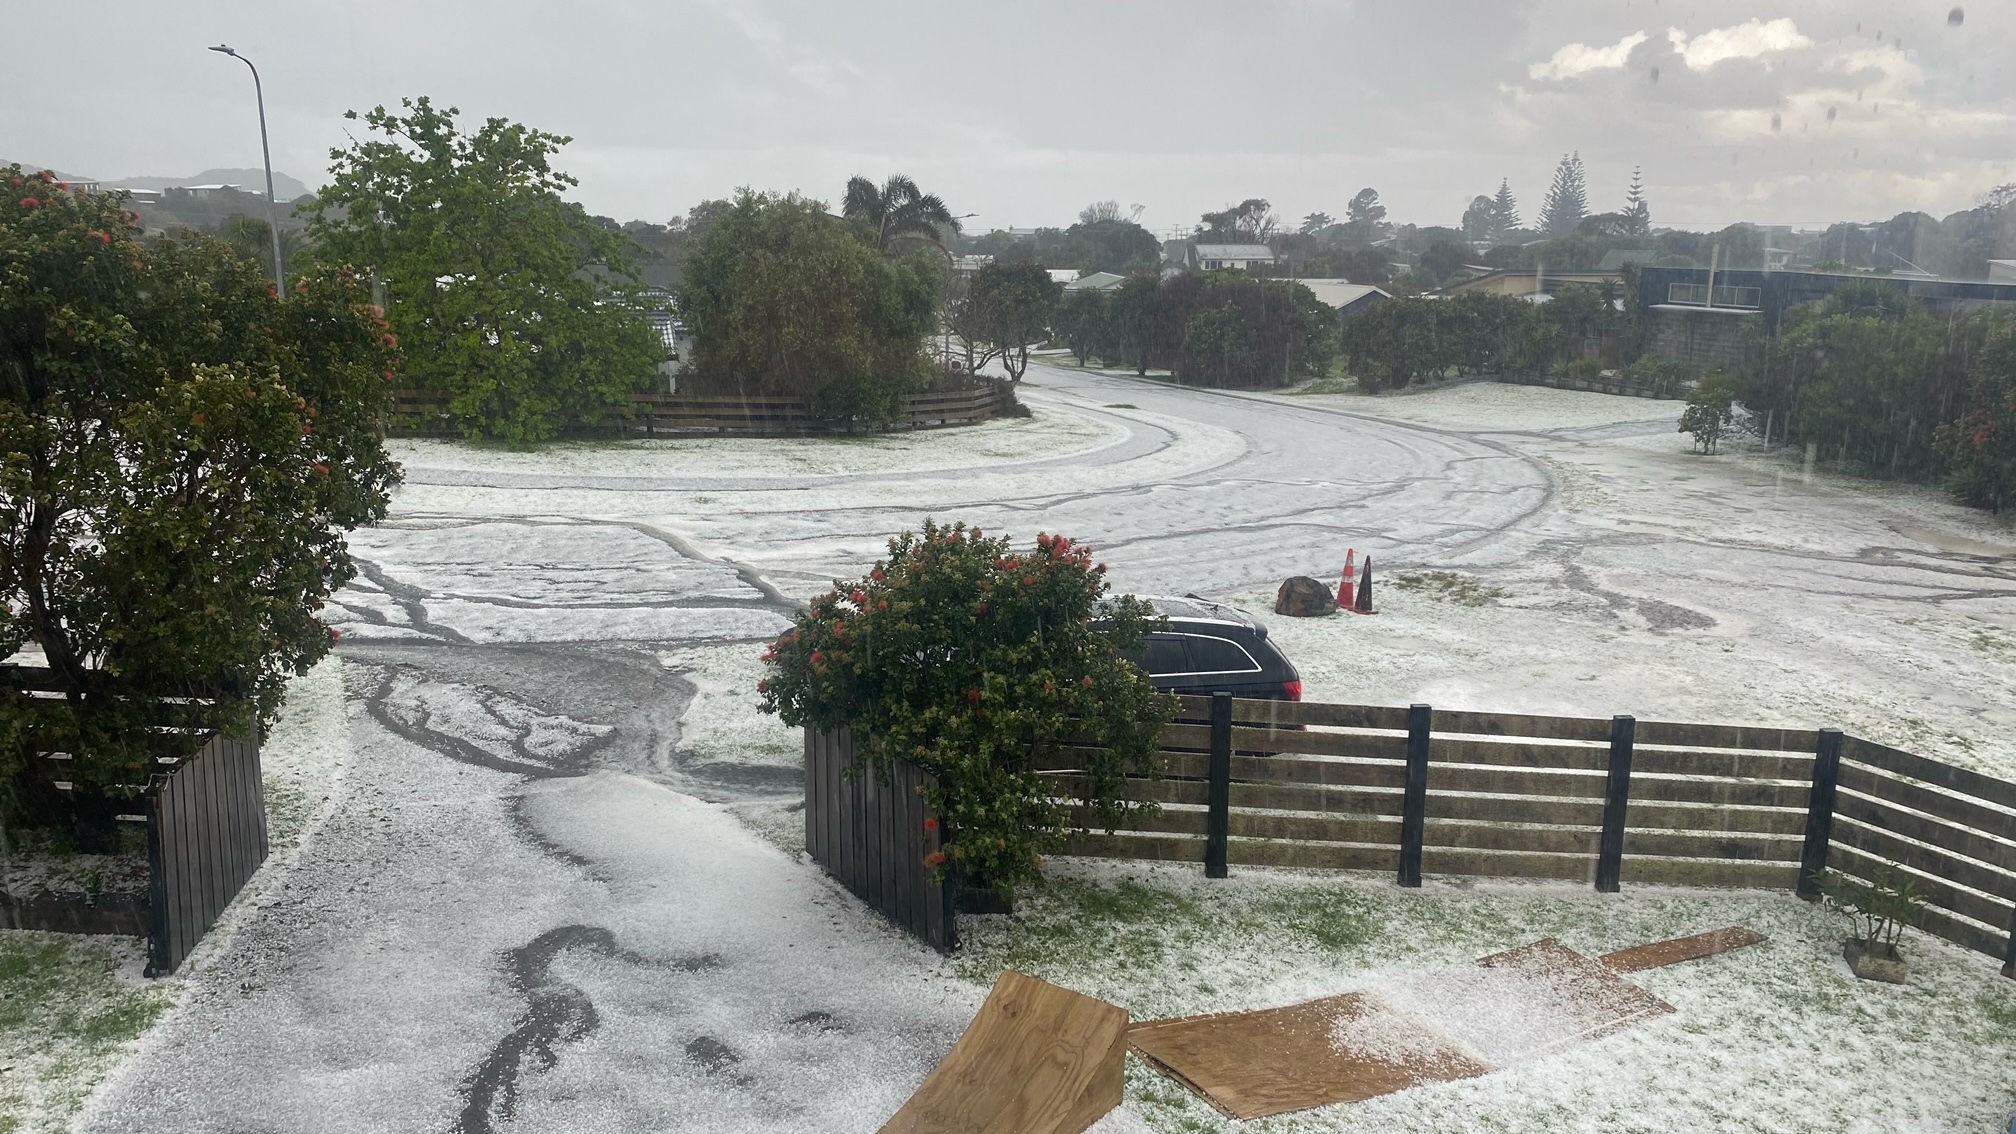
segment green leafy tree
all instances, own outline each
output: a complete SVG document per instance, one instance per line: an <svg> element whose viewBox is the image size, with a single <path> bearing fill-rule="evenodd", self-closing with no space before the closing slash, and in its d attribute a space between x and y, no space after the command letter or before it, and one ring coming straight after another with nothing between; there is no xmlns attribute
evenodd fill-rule
<svg viewBox="0 0 2016 1134"><path fill-rule="evenodd" d="M1420 267L1433 274L1438 283L1445 283L1470 260L1470 249L1464 245L1453 241L1443 240L1431 245L1420 254Z"/></svg>
<svg viewBox="0 0 2016 1134"><path fill-rule="evenodd" d="M1937 427L1936 446L1949 467L1949 486L1964 502L1999 512L2016 504L2016 319L2007 311L1990 311L1975 317L1982 321L1986 339L1969 366L1968 408L1964 414Z"/></svg>
<svg viewBox="0 0 2016 1134"><path fill-rule="evenodd" d="M1755 414L1768 416L1774 432L1797 444L1813 446L1817 454L1893 476L1932 477L1943 471L1940 452L1933 444L1935 427L1964 413L1967 399L1967 354L1984 321L1956 325L1930 315L1888 285L1871 281L1869 288L1787 311L1777 336L1764 344L1739 381L1738 399Z"/></svg>
<svg viewBox="0 0 2016 1134"><path fill-rule="evenodd" d="M1368 187L1360 190L1346 205L1345 239L1348 243L1366 245L1384 236L1388 227L1385 221L1387 211L1375 189Z"/></svg>
<svg viewBox="0 0 2016 1134"><path fill-rule="evenodd" d="M1678 425L1678 431L1692 434L1694 447L1704 454L1712 454L1734 425L1736 385L1734 376L1725 371L1717 370L1704 375L1690 393Z"/></svg>
<svg viewBox="0 0 2016 1134"><path fill-rule="evenodd" d="M1151 233L1132 221L1115 218L1101 218L1076 224L1064 231L1062 245L1054 252L1041 256L1045 264L1063 268L1074 268L1086 271L1107 271L1124 274L1136 271L1154 271L1160 264L1161 244Z"/></svg>
<svg viewBox="0 0 2016 1134"><path fill-rule="evenodd" d="M1108 324L1108 297L1104 292L1089 290L1066 292L1054 318L1054 331L1071 349L1081 366L1086 364L1095 352L1106 353L1110 348L1111 336Z"/></svg>
<svg viewBox="0 0 2016 1134"><path fill-rule="evenodd" d="M555 435L566 425L599 423L608 412L624 409L629 395L650 388L665 348L642 311L625 235L598 225L559 195L576 181L551 167L548 159L571 140L494 117L470 134L458 129L456 108L438 108L425 98L402 100L403 114L378 107L361 116L368 135L332 155L332 180L314 205L309 224L319 257L375 276L383 289L392 326L405 347L409 374L421 386L449 393L448 411L461 419L466 434L528 447Z"/></svg>
<svg viewBox="0 0 2016 1134"><path fill-rule="evenodd" d="M1052 279L1039 263L1021 262L1005 264L996 262L980 268L970 284L972 301L980 313L979 337L1002 363L1012 382L1019 382L1027 369L1029 349L1049 337L1052 318L1062 298L1062 285Z"/></svg>
<svg viewBox="0 0 2016 1134"><path fill-rule="evenodd" d="M1275 233L1277 221L1271 210L1270 202L1266 199L1252 198L1218 212L1202 214L1196 235L1199 241L1226 243L1267 243Z"/></svg>
<svg viewBox="0 0 2016 1134"><path fill-rule="evenodd" d="M914 180L904 174L893 174L878 188L870 179L858 175L849 179L843 201L842 216L861 225L870 233L874 247L886 255L898 255L920 242L927 243L943 252L942 233L960 233L960 224L937 194L924 194Z"/></svg>
<svg viewBox="0 0 2016 1134"><path fill-rule="evenodd" d="M1006 892L1038 880L1041 857L1058 849L1074 821L1058 780L1040 773L1039 756L1074 737L1087 740L1079 802L1109 831L1141 807L1123 795L1125 775L1159 773L1158 737L1174 706L1125 655L1141 648L1156 619L1149 605L1126 595L1108 600L1104 565L1095 565L1088 550L1061 536L1039 535L1033 548L1017 552L1009 539L927 520L921 534L906 532L889 542L889 556L867 575L818 597L765 656L767 675L759 685L762 709L791 725L823 730L852 729L869 774L883 773L899 757L933 773L927 800L945 825L949 860L931 863L937 871Z"/></svg>
<svg viewBox="0 0 2016 1134"><path fill-rule="evenodd" d="M701 391L799 397L823 416L887 423L900 412L903 395L922 388L931 378L925 343L937 327L935 312L943 262L921 250L901 259L889 260L850 223L830 215L820 201L743 190L731 207L719 213L692 249L685 265L678 306L695 339L693 382Z"/></svg>
<svg viewBox="0 0 2016 1134"><path fill-rule="evenodd" d="M1160 282L1156 276L1135 273L1110 292L1107 314L1107 328L1112 350L1122 364L1133 366L1138 375L1145 375L1150 366Z"/></svg>
<svg viewBox="0 0 2016 1134"><path fill-rule="evenodd" d="M1462 216L1461 227L1467 240L1475 242L1483 242L1497 239L1499 235L1498 211L1491 196L1478 195L1474 197Z"/></svg>
<svg viewBox="0 0 2016 1134"><path fill-rule="evenodd" d="M1237 273L1205 273L1201 285L1189 298L1190 312L1182 321L1180 351L1172 368L1180 382L1210 386L1247 387L1284 384L1297 375L1324 375L1337 351L1333 311L1316 299L1306 287L1288 281L1254 280ZM1174 290L1178 281L1171 279L1166 286Z"/></svg>
<svg viewBox="0 0 2016 1134"><path fill-rule="evenodd" d="M377 433L396 359L393 339L361 283L347 271L324 269L297 279L283 302L256 263L205 237L145 243L122 194L67 192L48 176L0 169L0 528L0 655L37 645L61 690L58 699L0 698L0 824L68 823L80 845L101 842L162 755L187 755L188 738L155 731L165 721L240 732L274 716L288 675L304 672L330 650L331 637L314 612L354 574L342 532L383 517L397 473ZM72 753L61 774L75 789L61 796L38 749ZM216 699L197 719L187 697Z"/></svg>

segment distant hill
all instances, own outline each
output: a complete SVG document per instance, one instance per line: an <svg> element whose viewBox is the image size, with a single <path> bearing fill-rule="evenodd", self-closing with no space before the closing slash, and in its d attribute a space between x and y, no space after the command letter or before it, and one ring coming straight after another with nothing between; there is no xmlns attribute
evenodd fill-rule
<svg viewBox="0 0 2016 1134"><path fill-rule="evenodd" d="M130 188L161 189L173 186L205 184L235 184L245 191L263 195L265 184L264 169L228 168L213 168L183 177L139 176L104 181L107 188ZM303 182L280 171L274 171L274 188L276 196L282 201L289 201L312 192Z"/></svg>
<svg viewBox="0 0 2016 1134"><path fill-rule="evenodd" d="M0 169L18 163L25 171L38 171L47 168L36 163L26 162L18 162L10 158L0 158ZM58 170L52 170L58 180L65 181L90 180L78 175ZM276 175L276 189L277 187L277 173Z"/></svg>

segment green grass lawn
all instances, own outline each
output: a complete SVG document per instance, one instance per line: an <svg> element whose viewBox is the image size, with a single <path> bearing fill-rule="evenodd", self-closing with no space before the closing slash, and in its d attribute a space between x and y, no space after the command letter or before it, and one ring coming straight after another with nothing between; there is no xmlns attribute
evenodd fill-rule
<svg viewBox="0 0 2016 1134"><path fill-rule="evenodd" d="M173 985L141 982L145 943L139 939L71 935L0 930L0 1134L61 1132L125 1047L146 1031L173 1001Z"/></svg>
<svg viewBox="0 0 2016 1134"><path fill-rule="evenodd" d="M1121 1005L1136 1019L1279 1005L1371 986L1409 972L1466 964L1476 957L1551 936L1587 955L1739 923L1766 933L1770 941L1726 956L1635 974L1632 980L1675 1006L1675 1014L1532 1063L1471 1079L1250 1123L1232 1122L1170 1080L1129 1059L1128 1105L1158 1131L1229 1131L2001 1131L2016 1108L2016 1079L1997 1071L2016 1059L2016 981L2000 977L1998 962L1914 933L1906 946L1912 981L1897 987L1856 980L1840 960L1841 922L1786 893L1635 887L1615 896L1568 884L1431 882L1412 891L1363 875L1234 868L1231 880L1208 881L1195 866L1063 859L1051 864L1051 885L1019 900L1015 915L962 918L963 947L953 964L962 977L985 986L1009 966Z"/></svg>

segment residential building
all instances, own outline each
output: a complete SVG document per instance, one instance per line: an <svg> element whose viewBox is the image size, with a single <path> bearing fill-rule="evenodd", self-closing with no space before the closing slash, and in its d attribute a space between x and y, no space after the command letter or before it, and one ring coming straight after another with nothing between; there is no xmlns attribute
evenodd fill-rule
<svg viewBox="0 0 2016 1134"><path fill-rule="evenodd" d="M1524 298L1540 295L1551 295L1554 289L1563 284L1600 284L1620 280L1621 270L1560 271L1543 269L1497 269L1446 286L1434 294L1447 296L1475 292Z"/></svg>
<svg viewBox="0 0 2016 1134"><path fill-rule="evenodd" d="M1064 290L1067 294L1078 291L1108 291L1118 287L1127 277L1118 273L1103 271L1096 271L1081 276L1072 281L1065 283Z"/></svg>
<svg viewBox="0 0 2016 1134"><path fill-rule="evenodd" d="M1317 299L1338 310L1340 327L1375 304L1391 298L1390 294L1377 286L1356 284L1344 279L1330 278L1306 278L1292 281L1308 288Z"/></svg>
<svg viewBox="0 0 2016 1134"><path fill-rule="evenodd" d="M1221 244L1189 243L1186 248L1185 267L1190 270L1205 271L1225 269L1238 269L1250 271L1257 269L1271 269L1276 259L1273 248L1263 244Z"/></svg>
<svg viewBox="0 0 2016 1134"><path fill-rule="evenodd" d="M1873 282L1898 289L1935 313L1965 315L1995 304L2016 304L2016 278L1984 281L1950 280L1919 274L1887 274L1654 267L1641 271L1637 300L1637 314L1648 352L1698 372L1743 365L1750 345L1761 335L1776 335L1785 311L1794 305L1823 299L1848 284Z"/></svg>

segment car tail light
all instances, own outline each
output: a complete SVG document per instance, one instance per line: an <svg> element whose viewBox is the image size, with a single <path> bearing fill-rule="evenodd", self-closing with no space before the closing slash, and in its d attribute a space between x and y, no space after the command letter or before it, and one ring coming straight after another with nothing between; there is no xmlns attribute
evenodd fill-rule
<svg viewBox="0 0 2016 1134"><path fill-rule="evenodd" d="M1299 702L1302 698L1302 682L1298 679L1283 682L1283 691L1287 700Z"/></svg>

